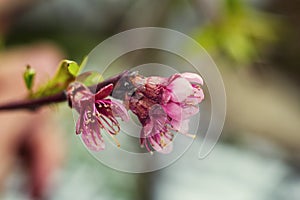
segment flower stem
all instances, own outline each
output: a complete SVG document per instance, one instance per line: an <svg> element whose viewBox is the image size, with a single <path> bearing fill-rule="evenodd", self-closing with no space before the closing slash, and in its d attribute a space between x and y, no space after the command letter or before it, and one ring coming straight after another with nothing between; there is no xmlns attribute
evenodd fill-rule
<svg viewBox="0 0 300 200"><path fill-rule="evenodd" d="M65 91L53 95L36 99L27 99L13 102L1 105L0 106L0 111L5 111L5 110L9 111L16 110L24 109L27 110L34 111L38 109L43 106L55 103L59 103L62 102L67 101L67 97ZM96 92L98 92L101 88L106 86L107 85L112 83L114 85L125 75L129 73L125 71L117 75L107 79L95 85L91 86L91 88L96 88Z"/></svg>

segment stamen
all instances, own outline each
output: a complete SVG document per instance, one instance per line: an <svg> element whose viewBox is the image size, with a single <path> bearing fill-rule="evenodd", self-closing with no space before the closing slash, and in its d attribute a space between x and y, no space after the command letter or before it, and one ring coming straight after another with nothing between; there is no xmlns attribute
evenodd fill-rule
<svg viewBox="0 0 300 200"><path fill-rule="evenodd" d="M115 129L113 125L108 122L105 118L107 116L105 116L101 114L100 117L106 124L110 129L109 129L105 126L103 125L105 130L110 134L111 134L115 135L119 133L120 130L118 126L117 125L118 129ZM101 123L101 122L99 119L98 121Z"/></svg>
<svg viewBox="0 0 300 200"><path fill-rule="evenodd" d="M160 141L161 146L164 147L167 145L164 141L163 137Z"/></svg>
<svg viewBox="0 0 300 200"><path fill-rule="evenodd" d="M180 132L179 130L175 129L171 126L170 125L169 129L174 130L174 131L182 134L186 136L190 137L194 139L196 138L196 135L193 134Z"/></svg>
<svg viewBox="0 0 300 200"><path fill-rule="evenodd" d="M196 135L188 133L182 133L184 135L192 138L193 139L197 138L196 137ZM180 131L180 133L181 133L181 132Z"/></svg>
<svg viewBox="0 0 300 200"><path fill-rule="evenodd" d="M118 147L120 147L120 144L116 137L113 135L109 134L113 139Z"/></svg>

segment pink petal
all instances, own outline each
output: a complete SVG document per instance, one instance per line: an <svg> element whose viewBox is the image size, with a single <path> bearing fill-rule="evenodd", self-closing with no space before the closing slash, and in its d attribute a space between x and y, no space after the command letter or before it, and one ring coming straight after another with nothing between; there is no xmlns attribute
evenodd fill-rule
<svg viewBox="0 0 300 200"><path fill-rule="evenodd" d="M173 81L179 77L181 77L181 74L177 73L173 75L168 78L168 81L169 83Z"/></svg>
<svg viewBox="0 0 300 200"><path fill-rule="evenodd" d="M179 77L171 81L167 87L168 90L172 92L172 95L171 100L175 102L181 102L185 100L186 98L192 94L193 94L193 88L191 84L184 78Z"/></svg>
<svg viewBox="0 0 300 200"><path fill-rule="evenodd" d="M81 134L81 130L83 130L83 125L84 121L83 117L84 119L84 111L82 111L81 110L80 115L76 123L76 132L77 136L79 134Z"/></svg>
<svg viewBox="0 0 300 200"><path fill-rule="evenodd" d="M172 142L165 137L163 137L164 142L166 145L167 146L163 146L161 145L163 144L159 143L152 138L149 138L150 142L151 140L152 147L154 150L160 153L162 153L166 154L171 152L173 148L171 147L173 147Z"/></svg>
<svg viewBox="0 0 300 200"><path fill-rule="evenodd" d="M153 105L155 106L152 106L149 112L149 117L152 124L154 130L151 131L155 132L160 132L164 127L166 123L167 119L167 115L162 106L158 105Z"/></svg>
<svg viewBox="0 0 300 200"><path fill-rule="evenodd" d="M188 97L186 101L186 102L191 103L195 105L200 103L202 102L204 98L204 94L202 89L199 87L194 87L193 90L194 90L194 94Z"/></svg>
<svg viewBox="0 0 300 200"><path fill-rule="evenodd" d="M76 109L79 113L80 111L82 106L82 102L89 100L92 100L92 97L93 95L88 88L81 83L79 82L73 82L68 86L67 91L66 90L70 102L71 102L72 107Z"/></svg>
<svg viewBox="0 0 300 200"><path fill-rule="evenodd" d="M199 111L199 109L197 105L181 105L177 103L176 103L171 102L166 105L163 106L163 107L165 111L168 115L170 117L175 120L180 121L188 118L198 113Z"/></svg>
<svg viewBox="0 0 300 200"><path fill-rule="evenodd" d="M100 136L100 131L92 130L90 130L91 132L82 133L81 136L83 141L88 148L93 151L100 151L105 149L105 144L103 139L101 135Z"/></svg>
<svg viewBox="0 0 300 200"><path fill-rule="evenodd" d="M191 73L187 72L186 73L182 73L181 76L186 79L190 82L198 83L199 84L203 85L203 80L201 76L195 73Z"/></svg>
<svg viewBox="0 0 300 200"><path fill-rule="evenodd" d="M199 107L196 105L187 105L183 107L182 112L182 119L185 119L189 118L194 115L198 113L199 111Z"/></svg>
<svg viewBox="0 0 300 200"><path fill-rule="evenodd" d="M119 102L120 101L115 100L111 100L112 105L111 106L112 111L114 116L119 117L124 121L128 121L129 120L129 116L127 111L124 105Z"/></svg>
<svg viewBox="0 0 300 200"><path fill-rule="evenodd" d="M165 104L171 100L172 94L170 91L166 90L162 93L162 104Z"/></svg>
<svg viewBox="0 0 300 200"><path fill-rule="evenodd" d="M184 134L187 133L188 133L189 129L189 121L188 119L186 120L180 121L172 120L171 123L172 127L177 131Z"/></svg>
<svg viewBox="0 0 300 200"><path fill-rule="evenodd" d="M177 103L171 102L163 106L164 109L168 116L172 118L173 119L177 120L181 120L183 117L183 111L182 107Z"/></svg>
<svg viewBox="0 0 300 200"><path fill-rule="evenodd" d="M144 138L149 137L147 136L152 135L153 125L152 121L150 120L143 128L141 131L142 133L141 132L141 137Z"/></svg>
<svg viewBox="0 0 300 200"><path fill-rule="evenodd" d="M95 95L95 100L103 99L111 94L111 93L113 89L113 84L110 84L100 89Z"/></svg>
<svg viewBox="0 0 300 200"><path fill-rule="evenodd" d="M162 147L151 137L148 138L151 144L151 146L154 150L159 152L162 151Z"/></svg>

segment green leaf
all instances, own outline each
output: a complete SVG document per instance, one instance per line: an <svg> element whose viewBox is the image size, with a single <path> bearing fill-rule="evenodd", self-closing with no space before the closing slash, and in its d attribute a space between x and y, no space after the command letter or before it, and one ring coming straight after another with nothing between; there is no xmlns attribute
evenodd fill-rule
<svg viewBox="0 0 300 200"><path fill-rule="evenodd" d="M75 80L78 75L82 70L86 64L87 62L87 57L85 57L80 65L79 66L76 62L69 60L62 60L60 63L54 76L44 84L40 86L37 90L37 91L31 93L30 97L33 98L38 98L52 95L56 94L65 90L71 82L75 81ZM87 83L90 83L98 81L98 82L103 80L102 76L98 76L92 75L91 76L87 78Z"/></svg>
<svg viewBox="0 0 300 200"><path fill-rule="evenodd" d="M61 92L66 89L67 86L73 81L74 81L78 72L79 67L77 63L73 61L67 60L62 60L59 65L57 70L54 76L48 81L44 84L39 87L38 90L31 95L32 98L36 98L48 96Z"/></svg>
<svg viewBox="0 0 300 200"><path fill-rule="evenodd" d="M35 75L36 73L34 69L32 69L28 64L26 68L26 69L23 75L23 77L26 87L29 91L31 91L33 86Z"/></svg>
<svg viewBox="0 0 300 200"><path fill-rule="evenodd" d="M72 63L69 64L68 69L69 73L74 76L76 76L78 73L79 67L77 63L72 62Z"/></svg>
<svg viewBox="0 0 300 200"><path fill-rule="evenodd" d="M85 66L87 62L88 58L86 55L80 65L80 67L76 62L70 61L69 64L68 69L70 74L71 74L76 77L83 69Z"/></svg>

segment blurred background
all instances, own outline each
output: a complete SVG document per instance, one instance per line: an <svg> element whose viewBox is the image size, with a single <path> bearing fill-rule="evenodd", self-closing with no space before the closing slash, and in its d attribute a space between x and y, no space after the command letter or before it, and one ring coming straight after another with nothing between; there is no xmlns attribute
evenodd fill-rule
<svg viewBox="0 0 300 200"><path fill-rule="evenodd" d="M36 68L40 68L40 81L50 76L61 58L67 58L79 62L99 43L109 37L127 29L148 26L156 26L170 28L189 35L206 48L218 66L224 80L227 96L227 116L224 129L219 142L211 154L203 160L198 160L197 155L200 141L196 141L183 157L172 165L157 172L142 174L129 174L116 171L101 164L89 154L74 133L74 124L71 111L65 104L37 114L41 120L46 117L40 125L33 125L22 119L35 119L34 115L21 112L0 113L0 154L2 159L0 163L1 199L7 200L26 199L109 199L130 200L134 199L155 200L165 199L212 200L299 200L300 196L300 104L300 1L264 0L100 0L22 0L0 0L0 101L5 102L26 94L21 77L25 65L30 64ZM136 63L152 60L141 53L133 59ZM42 138L31 135L27 132L42 132ZM16 121L19 127L28 127L17 130ZM55 135L55 140L47 135ZM115 72L123 70L120 66Z"/></svg>

